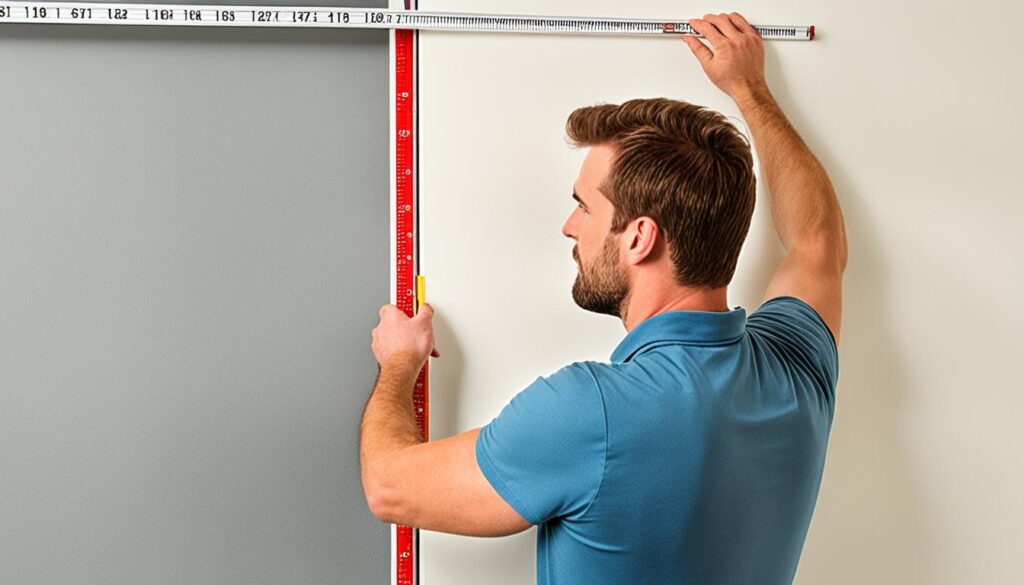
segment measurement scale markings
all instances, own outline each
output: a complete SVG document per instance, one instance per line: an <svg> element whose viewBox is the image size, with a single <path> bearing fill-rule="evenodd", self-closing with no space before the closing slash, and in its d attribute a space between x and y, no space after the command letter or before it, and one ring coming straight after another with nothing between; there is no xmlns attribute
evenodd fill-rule
<svg viewBox="0 0 1024 585"><path fill-rule="evenodd" d="M398 29L423 30L600 35L697 35L688 22L648 19L508 15L434 12L415 12L375 9L308 7L149 4L112 4L81 2L30 2L0 2L0 23L93 24L200 26L264 26ZM811 40L814 36L814 26L753 25L765 40Z"/></svg>

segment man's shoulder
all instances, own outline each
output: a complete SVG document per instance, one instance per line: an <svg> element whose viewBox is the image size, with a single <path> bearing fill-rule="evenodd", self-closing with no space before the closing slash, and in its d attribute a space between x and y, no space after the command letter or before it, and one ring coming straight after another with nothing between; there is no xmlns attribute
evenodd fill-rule
<svg viewBox="0 0 1024 585"><path fill-rule="evenodd" d="M664 383L666 379L652 377L652 371L665 371L678 368L666 368L665 364L650 366L648 359L666 359L661 356L643 356L643 359L637 359L626 363L593 361L588 360L573 362L548 375L538 377L528 386L521 391L519 395L528 395L533 400L546 400L555 405L593 405L599 403L603 404L613 396L627 394L639 387L656 386ZM686 372L679 372L675 379L675 383L684 383L692 377Z"/></svg>
<svg viewBox="0 0 1024 585"><path fill-rule="evenodd" d="M599 389L604 381L620 377L629 370L631 364L625 363L605 362L589 360L572 362L551 373L537 378L537 380L555 388L592 388Z"/></svg>
<svg viewBox="0 0 1024 585"><path fill-rule="evenodd" d="M805 301L796 297L783 295L766 301L748 317L747 329L755 335L765 339L767 344L781 359L798 361L808 372L818 377L824 386L834 389L838 382L839 370L838 348L833 334L817 311Z"/></svg>
<svg viewBox="0 0 1024 585"><path fill-rule="evenodd" d="M620 376L618 369L623 364L611 364L603 362L585 360L570 363L553 372L537 377L513 397L511 404L521 403L544 404L549 408L561 410L568 408L591 408L598 406L603 408L604 398L604 389L618 386L612 380Z"/></svg>
<svg viewBox="0 0 1024 585"><path fill-rule="evenodd" d="M593 388L598 385L597 378L601 373L601 362L585 361L576 361L568 364L551 373L537 377L532 386L540 386L558 390L568 391Z"/></svg>

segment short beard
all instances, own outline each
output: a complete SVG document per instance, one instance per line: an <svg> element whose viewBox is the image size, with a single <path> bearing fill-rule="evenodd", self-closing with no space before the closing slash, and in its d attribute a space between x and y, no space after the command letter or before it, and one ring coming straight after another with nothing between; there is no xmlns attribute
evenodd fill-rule
<svg viewBox="0 0 1024 585"><path fill-rule="evenodd" d="M591 312L624 318L623 312L630 292L628 276L619 263L616 239L609 234L604 243L600 254L592 266L586 267L579 261L577 247L573 248L573 256L578 261L579 271L572 289L572 295L575 302L580 308Z"/></svg>

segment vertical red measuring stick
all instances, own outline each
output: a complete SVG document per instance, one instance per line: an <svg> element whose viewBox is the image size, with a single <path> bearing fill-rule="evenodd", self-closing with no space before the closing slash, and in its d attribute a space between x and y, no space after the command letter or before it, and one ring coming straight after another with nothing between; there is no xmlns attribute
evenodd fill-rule
<svg viewBox="0 0 1024 585"><path fill-rule="evenodd" d="M395 167L396 178L395 205L396 297L397 305L411 317L418 308L416 301L416 248L417 244L416 221L416 178L415 59L415 30L395 30L395 91L394 95L395 121ZM397 525L395 538L394 581L397 585L418 585L419 561L418 530L412 527ZM417 426L425 440L429 440L428 381L427 366L417 376L413 399L413 406Z"/></svg>

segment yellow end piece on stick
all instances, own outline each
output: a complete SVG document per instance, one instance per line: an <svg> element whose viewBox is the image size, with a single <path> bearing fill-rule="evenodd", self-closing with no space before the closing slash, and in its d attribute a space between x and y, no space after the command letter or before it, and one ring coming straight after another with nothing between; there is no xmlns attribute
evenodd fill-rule
<svg viewBox="0 0 1024 585"><path fill-rule="evenodd" d="M418 308L422 307L425 302L425 275L417 275L416 280L416 292L417 304Z"/></svg>

